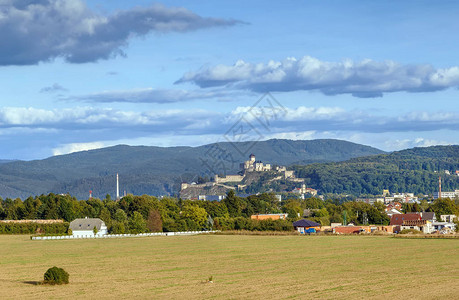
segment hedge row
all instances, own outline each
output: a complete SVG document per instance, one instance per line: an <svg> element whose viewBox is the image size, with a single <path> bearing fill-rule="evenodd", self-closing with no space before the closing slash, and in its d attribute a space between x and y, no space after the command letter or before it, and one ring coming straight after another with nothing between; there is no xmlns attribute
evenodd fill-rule
<svg viewBox="0 0 459 300"><path fill-rule="evenodd" d="M214 225L215 229L224 231L225 230L238 230L261 231L292 231L293 229L292 222L285 220L254 220L242 217L238 217L234 218L214 218Z"/></svg>
<svg viewBox="0 0 459 300"><path fill-rule="evenodd" d="M47 235L51 234L56 235L61 235L66 234L68 230L69 225L68 221L63 223L42 224L34 223L0 223L0 234L42 234Z"/></svg>

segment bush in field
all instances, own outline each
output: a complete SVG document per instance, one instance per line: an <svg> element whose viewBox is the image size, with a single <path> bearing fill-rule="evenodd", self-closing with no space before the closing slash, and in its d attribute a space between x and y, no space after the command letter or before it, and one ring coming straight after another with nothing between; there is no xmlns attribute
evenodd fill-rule
<svg viewBox="0 0 459 300"><path fill-rule="evenodd" d="M56 267L52 267L47 270L44 275L44 283L53 285L58 284L68 284L69 282L69 275L64 269Z"/></svg>
<svg viewBox="0 0 459 300"><path fill-rule="evenodd" d="M418 230L414 229L405 229L399 232L401 234L422 234L422 232Z"/></svg>

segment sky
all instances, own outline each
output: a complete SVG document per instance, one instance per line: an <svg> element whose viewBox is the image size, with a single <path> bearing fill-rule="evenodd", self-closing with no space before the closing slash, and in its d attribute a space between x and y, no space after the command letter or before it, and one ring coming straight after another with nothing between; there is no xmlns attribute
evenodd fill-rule
<svg viewBox="0 0 459 300"><path fill-rule="evenodd" d="M301 139L341 139L390 151L422 146L459 144L459 17L459 4L455 1L268 1L199 1L43 0L0 0L0 159L31 160L120 144L159 146L196 146L215 142L261 140L274 138Z"/></svg>

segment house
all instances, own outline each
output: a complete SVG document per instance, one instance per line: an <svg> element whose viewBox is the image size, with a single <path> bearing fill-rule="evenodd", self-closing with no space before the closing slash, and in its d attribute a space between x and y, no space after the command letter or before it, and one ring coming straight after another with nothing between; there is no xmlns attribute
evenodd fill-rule
<svg viewBox="0 0 459 300"><path fill-rule="evenodd" d="M386 209L386 214L390 217L392 217L392 215L397 214L402 214L404 213L399 210L395 208L392 208L389 210Z"/></svg>
<svg viewBox="0 0 459 300"><path fill-rule="evenodd" d="M450 233L455 231L456 229L456 224L451 222L432 222L432 230L441 233Z"/></svg>
<svg viewBox="0 0 459 300"><path fill-rule="evenodd" d="M411 213L407 214L393 214L391 217L390 221L390 225L394 226L394 233L397 233L401 231L402 230L401 226L402 226L404 221L406 221L411 220L409 221L416 220L421 220L421 216L420 213Z"/></svg>
<svg viewBox="0 0 459 300"><path fill-rule="evenodd" d="M337 226L333 228L333 233L338 234L352 234L371 233L376 232L376 231L388 233L393 233L394 226L377 225L361 226L348 225L346 226Z"/></svg>
<svg viewBox="0 0 459 300"><path fill-rule="evenodd" d="M321 224L317 223L316 222L304 219L294 222L293 223L294 229L301 233L314 233L321 230Z"/></svg>
<svg viewBox="0 0 459 300"><path fill-rule="evenodd" d="M284 213L280 214L259 214L251 215L251 219L254 220L269 220L267 219L276 220L285 220L288 216L288 214Z"/></svg>
<svg viewBox="0 0 459 300"><path fill-rule="evenodd" d="M402 230L407 229L412 229L420 231L426 234L432 233L433 229L432 223L431 221L418 219L419 220L404 220L402 224L400 229Z"/></svg>
<svg viewBox="0 0 459 300"><path fill-rule="evenodd" d="M421 212L420 215L421 213L421 218L422 220L426 220L432 222L436 222L436 217L434 212Z"/></svg>
<svg viewBox="0 0 459 300"><path fill-rule="evenodd" d="M402 204L399 202L393 201L386 205L386 209L384 210L388 211L392 209L397 209L395 210L401 211L402 209Z"/></svg>
<svg viewBox="0 0 459 300"><path fill-rule="evenodd" d="M75 219L70 223L69 227L72 231L73 237L87 237L102 236L107 234L107 227L101 219L97 218L89 218L85 218ZM96 228L97 233L94 235L94 228Z"/></svg>
<svg viewBox="0 0 459 300"><path fill-rule="evenodd" d="M368 226L358 226L348 225L346 226L338 226L333 228L333 233L336 234L358 234L367 232L371 232L370 227Z"/></svg>
<svg viewBox="0 0 459 300"><path fill-rule="evenodd" d="M392 215L390 221L390 225L392 225L401 226L405 220L421 220L421 215L418 213L409 213L407 214L396 214Z"/></svg>

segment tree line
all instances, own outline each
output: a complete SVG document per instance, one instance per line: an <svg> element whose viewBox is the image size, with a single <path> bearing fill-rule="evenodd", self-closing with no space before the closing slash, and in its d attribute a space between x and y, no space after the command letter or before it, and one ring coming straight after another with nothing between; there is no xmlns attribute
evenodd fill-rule
<svg viewBox="0 0 459 300"><path fill-rule="evenodd" d="M122 233L165 232L209 229L230 230L293 230L292 222L301 218L306 210L309 219L324 225L335 223L373 224L389 224L389 219L385 212L385 206L381 203L376 203L372 205L362 202L346 201L336 198L331 198L324 201L318 198L298 199L289 199L279 202L274 194L266 193L244 197L238 197L233 191L229 191L223 201L185 200L167 197L159 198L147 195L128 195L117 201L112 200L108 194L104 200L93 198L83 201L69 195L62 195L50 194L27 198L23 201L19 199L0 199L0 220L47 219L61 219L68 223L77 218L100 218L105 222L110 233L118 234ZM459 215L459 202L448 199L439 199L431 203L423 201L419 204L404 204L403 208L404 212L425 211L434 211L437 216L444 214L454 214ZM0 233L33 233L37 231L36 224L27 228L17 224L14 231L6 223L0 225ZM288 220L268 220L260 221L249 219L252 214L273 214L275 213L288 213ZM61 233L61 225L49 226L48 233Z"/></svg>

